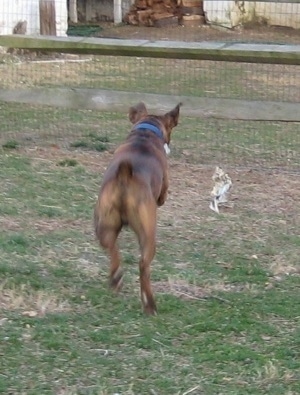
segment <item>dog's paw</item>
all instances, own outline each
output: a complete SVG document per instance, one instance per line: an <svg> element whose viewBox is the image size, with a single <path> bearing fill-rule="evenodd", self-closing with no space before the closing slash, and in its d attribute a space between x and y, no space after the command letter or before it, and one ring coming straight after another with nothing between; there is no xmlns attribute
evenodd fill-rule
<svg viewBox="0 0 300 395"><path fill-rule="evenodd" d="M123 284L123 273L121 269L120 268L112 275L111 276L109 282L110 287L117 292L118 291L122 288Z"/></svg>
<svg viewBox="0 0 300 395"><path fill-rule="evenodd" d="M142 292L142 298L143 310L145 314L150 315L157 315L157 310L156 305L154 299L152 295L148 295L148 297L145 292Z"/></svg>
<svg viewBox="0 0 300 395"><path fill-rule="evenodd" d="M157 315L157 311L156 307L144 306L143 311L146 315L150 315L155 316Z"/></svg>

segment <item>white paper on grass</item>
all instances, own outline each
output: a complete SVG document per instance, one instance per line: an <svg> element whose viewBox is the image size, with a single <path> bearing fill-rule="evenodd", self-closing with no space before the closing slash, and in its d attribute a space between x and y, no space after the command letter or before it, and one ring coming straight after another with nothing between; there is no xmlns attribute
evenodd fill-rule
<svg viewBox="0 0 300 395"><path fill-rule="evenodd" d="M224 172L222 168L218 166L217 166L214 173L212 177L212 179L215 183L215 184L211 192L211 196L212 198L209 207L211 209L217 213L219 213L219 204L226 203L227 201L228 193L232 186L232 181L228 174Z"/></svg>

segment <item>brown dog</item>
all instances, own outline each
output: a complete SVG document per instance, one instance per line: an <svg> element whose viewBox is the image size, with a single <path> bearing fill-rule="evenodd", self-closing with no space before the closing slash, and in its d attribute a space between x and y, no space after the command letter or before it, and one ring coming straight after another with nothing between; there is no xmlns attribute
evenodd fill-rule
<svg viewBox="0 0 300 395"><path fill-rule="evenodd" d="M143 102L129 109L129 119L134 125L125 142L115 151L112 161L105 172L94 214L96 235L102 247L107 250L110 256L110 286L116 290L122 286L122 271L120 267L120 256L116 241L119 233L124 225L129 225L137 235L141 252L141 257L139 263L141 296L144 312L148 314L156 314L156 307L150 281L150 264L155 255L156 241L156 218L157 206L163 205L167 197L168 183L168 169L165 145L169 146L172 129L178 124L179 113L181 102L173 110L161 116L149 115Z"/></svg>

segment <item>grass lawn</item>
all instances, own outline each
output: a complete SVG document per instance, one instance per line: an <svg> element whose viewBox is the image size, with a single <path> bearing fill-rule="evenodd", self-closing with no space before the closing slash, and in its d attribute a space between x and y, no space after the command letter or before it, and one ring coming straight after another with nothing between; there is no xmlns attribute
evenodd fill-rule
<svg viewBox="0 0 300 395"><path fill-rule="evenodd" d="M171 184L168 202L159 211L157 254L152 265L152 281L158 305L158 317L146 317L141 313L138 276L138 250L136 240L130 231L124 231L120 240L125 272L124 287L119 295L114 295L107 287L108 259L95 241L92 225L92 213L102 175L117 142L124 138L129 127L126 115L38 108L1 104L0 194L0 353L1 357L0 390L3 394L106 395L181 395L252 394L295 395L300 392L299 214L299 176L295 173L274 171L281 164L288 170L286 156L278 157L279 152L290 153L294 170L299 149L299 125L259 124L249 125L240 133L242 123L182 119L174 135L170 160ZM216 164L225 164L234 184L229 206L222 209L219 216L208 209L212 173Z"/></svg>
<svg viewBox="0 0 300 395"><path fill-rule="evenodd" d="M251 166L259 169L263 167L267 169L274 168L299 171L300 135L300 123L245 121L190 118L184 117L174 132L172 151L173 157L184 160L190 163L199 163L203 165ZM36 106L32 106L19 103L2 103L0 105L0 121L2 129L0 135L0 146L25 147L32 149L39 147L57 146L72 151L77 148L90 149L100 152L106 149L111 150L127 135L130 125L126 114Z"/></svg>

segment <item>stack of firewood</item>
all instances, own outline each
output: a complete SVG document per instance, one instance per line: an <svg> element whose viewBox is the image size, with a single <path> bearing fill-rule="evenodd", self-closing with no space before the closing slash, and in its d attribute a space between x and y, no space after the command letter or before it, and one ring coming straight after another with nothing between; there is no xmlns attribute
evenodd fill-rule
<svg viewBox="0 0 300 395"><path fill-rule="evenodd" d="M180 14L180 8L178 5L178 0L135 0L129 11L126 15L124 19L126 23L134 25L163 27L162 26L178 25L178 18Z"/></svg>

